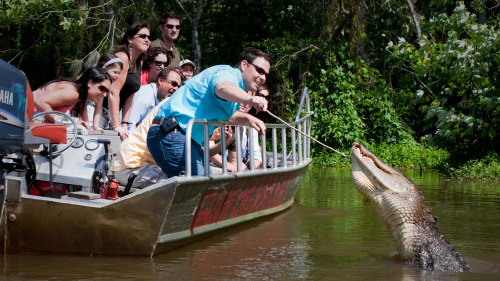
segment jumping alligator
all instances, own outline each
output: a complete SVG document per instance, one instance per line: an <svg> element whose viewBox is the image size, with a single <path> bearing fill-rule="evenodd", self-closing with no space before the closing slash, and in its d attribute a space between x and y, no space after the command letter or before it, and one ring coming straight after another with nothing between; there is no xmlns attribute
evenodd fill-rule
<svg viewBox="0 0 500 281"><path fill-rule="evenodd" d="M401 172L386 164L377 157L361 143L355 142L351 148L352 176L356 189L363 195L369 198L386 227L393 237L400 255L404 262L415 264L421 269L428 270L466 272L471 270L469 266L460 255L438 230L437 219L431 213L431 209L425 204L423 196L416 185Z"/></svg>

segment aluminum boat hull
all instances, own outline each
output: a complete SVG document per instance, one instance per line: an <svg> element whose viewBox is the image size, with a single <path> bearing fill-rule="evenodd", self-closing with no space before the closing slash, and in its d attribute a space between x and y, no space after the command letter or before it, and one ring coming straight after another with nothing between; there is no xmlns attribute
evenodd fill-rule
<svg viewBox="0 0 500 281"><path fill-rule="evenodd" d="M180 246L200 236L232 225L279 212L287 208L292 204L302 178L310 162L309 159L301 164L290 167L208 177L176 177L153 185L116 200L107 200L103 199L87 200L65 197L59 199L28 195L20 190L24 187L19 177L8 177L6 183L6 197L4 214L2 218L2 229L6 250L25 251L37 251L69 253L152 256Z"/></svg>

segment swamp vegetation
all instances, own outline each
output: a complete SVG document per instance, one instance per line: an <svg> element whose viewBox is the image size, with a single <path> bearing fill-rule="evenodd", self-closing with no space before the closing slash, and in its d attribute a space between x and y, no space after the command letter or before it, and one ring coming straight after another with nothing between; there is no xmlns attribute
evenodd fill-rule
<svg viewBox="0 0 500 281"><path fill-rule="evenodd" d="M194 60L202 69L215 64L235 64L239 53L244 47L255 46L273 54L274 62L267 84L273 94L271 112L291 121L302 87L308 86L314 111L312 136L335 148L347 153L353 141L362 141L382 159L397 167L436 168L456 178L498 180L500 176L500 57L499 0L454 1L450 0L385 0L377 1L355 0L272 0L174 0L170 1L90 0L0 0L0 33L3 39L0 43L0 57L23 70L34 88L51 79L74 76L95 62L99 55L114 48L129 24L138 19L149 20L153 39L160 35L157 25L159 17L166 11L173 11L183 15L181 35L176 43L184 57ZM316 163L344 165L349 161L313 144L313 156Z"/></svg>

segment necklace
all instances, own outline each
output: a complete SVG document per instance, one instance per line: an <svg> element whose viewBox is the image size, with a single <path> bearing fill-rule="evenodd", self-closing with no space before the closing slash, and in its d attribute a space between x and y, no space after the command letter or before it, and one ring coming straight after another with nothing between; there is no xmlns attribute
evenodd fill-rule
<svg viewBox="0 0 500 281"><path fill-rule="evenodd" d="M135 70L135 62L134 65L130 59L129 60L129 68L131 68Z"/></svg>

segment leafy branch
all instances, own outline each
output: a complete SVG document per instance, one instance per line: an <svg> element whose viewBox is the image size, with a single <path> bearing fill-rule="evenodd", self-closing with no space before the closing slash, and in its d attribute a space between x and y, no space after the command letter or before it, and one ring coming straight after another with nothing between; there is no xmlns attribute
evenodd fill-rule
<svg viewBox="0 0 500 281"><path fill-rule="evenodd" d="M273 67L276 68L287 58L290 60L291 59L297 55L308 50L312 49L319 50L319 48L312 44L308 46L291 54L287 55L284 56L279 59Z"/></svg>

